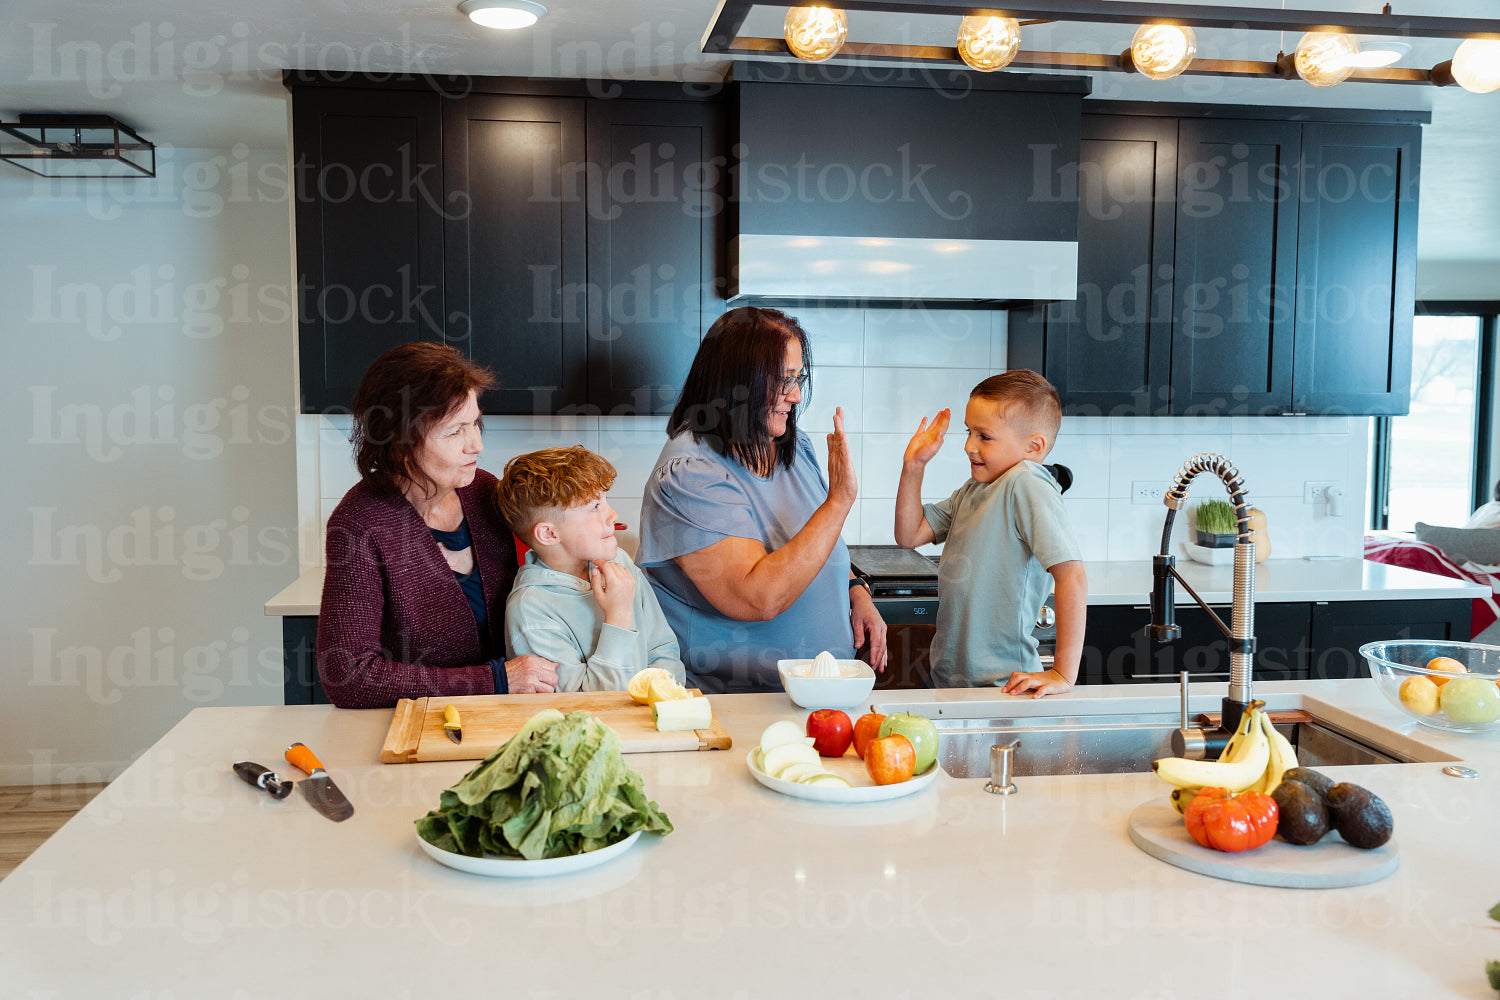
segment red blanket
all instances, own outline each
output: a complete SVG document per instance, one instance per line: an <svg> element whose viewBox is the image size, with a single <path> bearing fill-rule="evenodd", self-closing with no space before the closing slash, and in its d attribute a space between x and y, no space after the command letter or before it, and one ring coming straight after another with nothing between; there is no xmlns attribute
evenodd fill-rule
<svg viewBox="0 0 1500 1000"><path fill-rule="evenodd" d="M1412 540L1364 536L1364 558L1371 561L1408 568L1480 584L1490 591L1489 595L1474 599L1472 608L1471 637L1476 636L1500 617L1500 606L1495 596L1500 590L1500 566L1484 566L1473 563L1456 564L1433 545Z"/></svg>

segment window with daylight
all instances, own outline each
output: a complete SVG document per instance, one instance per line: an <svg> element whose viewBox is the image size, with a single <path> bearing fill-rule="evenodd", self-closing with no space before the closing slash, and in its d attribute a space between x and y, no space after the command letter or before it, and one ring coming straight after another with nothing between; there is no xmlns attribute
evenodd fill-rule
<svg viewBox="0 0 1500 1000"><path fill-rule="evenodd" d="M1410 412L1406 415L1377 420L1372 430L1375 471L1370 520L1373 527L1409 533L1418 521L1436 525L1463 525L1476 505L1476 474L1486 463L1480 461L1479 433L1482 401L1491 379L1482 377L1480 359L1485 330L1494 320L1476 315L1418 315L1414 319Z"/></svg>

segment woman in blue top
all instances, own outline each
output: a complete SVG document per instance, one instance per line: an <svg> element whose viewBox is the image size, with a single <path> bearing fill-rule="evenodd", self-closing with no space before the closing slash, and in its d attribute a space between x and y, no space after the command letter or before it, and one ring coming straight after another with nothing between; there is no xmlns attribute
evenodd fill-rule
<svg viewBox="0 0 1500 1000"><path fill-rule="evenodd" d="M796 427L796 411L810 377L811 358L806 334L795 320L776 310L741 306L722 315L705 334L667 428L669 438L645 488L638 562L651 582L665 616L678 637L689 681L708 693L779 690L778 658L811 658L824 649L843 659L868 642L872 666L881 671L886 662L886 629L864 585L853 575L840 533L858 492L840 407L835 413L833 433L828 436L829 476L825 481L809 437Z"/></svg>

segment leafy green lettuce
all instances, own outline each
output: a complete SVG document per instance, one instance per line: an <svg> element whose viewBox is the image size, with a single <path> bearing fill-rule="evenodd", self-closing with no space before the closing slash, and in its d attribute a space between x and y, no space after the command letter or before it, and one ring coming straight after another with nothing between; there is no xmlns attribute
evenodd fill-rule
<svg viewBox="0 0 1500 1000"><path fill-rule="evenodd" d="M663 835L673 830L670 820L645 794L641 775L625 763L617 733L584 711L563 714L552 708L537 713L510 739L450 788L441 792L439 807L415 822L420 837L442 850L477 857L487 854L536 860L586 853L619 842L640 829Z"/></svg>

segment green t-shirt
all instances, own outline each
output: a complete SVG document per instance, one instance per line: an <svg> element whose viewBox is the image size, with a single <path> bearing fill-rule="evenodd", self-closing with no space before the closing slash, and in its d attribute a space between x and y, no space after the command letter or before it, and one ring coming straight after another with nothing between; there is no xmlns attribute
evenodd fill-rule
<svg viewBox="0 0 1500 1000"><path fill-rule="evenodd" d="M971 479L942 502L924 505L924 515L939 542L946 542L939 569L939 609L931 655L934 687L986 686L1007 680L1012 672L1042 670L1032 630L1052 584L1047 570L1059 563L1080 559L1065 512L1059 486L1041 466L1023 460L987 485Z"/></svg>

